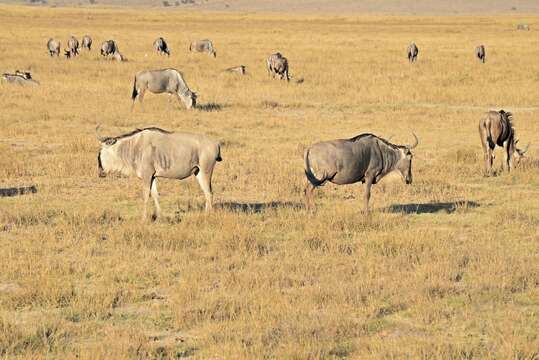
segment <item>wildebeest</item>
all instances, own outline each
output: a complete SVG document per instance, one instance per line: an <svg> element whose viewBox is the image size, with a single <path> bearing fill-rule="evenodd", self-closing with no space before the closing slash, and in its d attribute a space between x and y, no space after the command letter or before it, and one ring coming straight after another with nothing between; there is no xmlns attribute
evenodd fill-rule
<svg viewBox="0 0 539 360"><path fill-rule="evenodd" d="M221 161L220 143L201 135L171 132L156 128L137 129L129 133L115 137L101 137L98 133L99 125L96 129L96 134L101 146L97 156L99 176L103 178L106 174L115 172L127 176L134 175L143 180L143 198L144 202L143 219L146 219L147 205L150 195L154 199L155 207L154 220L160 215L160 209L156 184L156 178L183 179L195 175L204 194L206 200L205 207L208 212L212 207L212 190L211 181L215 163Z"/></svg>
<svg viewBox="0 0 539 360"><path fill-rule="evenodd" d="M529 29L530 29L528 24L518 24L517 26L517 30L520 30L529 31Z"/></svg>
<svg viewBox="0 0 539 360"><path fill-rule="evenodd" d="M85 35L82 39L82 48L89 50L91 50L92 42L92 40L90 36L89 35Z"/></svg>
<svg viewBox="0 0 539 360"><path fill-rule="evenodd" d="M476 47L475 52L476 57L483 63L485 63L486 59L486 53L484 45L480 45Z"/></svg>
<svg viewBox="0 0 539 360"><path fill-rule="evenodd" d="M245 75L246 73L246 67L243 65L239 65L241 66L232 67L225 69L225 72L229 72L238 73L242 75Z"/></svg>
<svg viewBox="0 0 539 360"><path fill-rule="evenodd" d="M173 95L186 106L187 110L196 106L197 94L191 91L184 80L182 73L175 69L169 68L170 69L152 70L141 71L136 74L133 85L132 100L133 100L132 109L133 110L137 96L142 106L144 94L147 89L153 93L167 93Z"/></svg>
<svg viewBox="0 0 539 360"><path fill-rule="evenodd" d="M216 57L216 52L212 42L207 39L203 39L205 40L196 40L192 42L191 43L189 47L189 51L203 52L207 52L209 56L210 55L213 55L213 57Z"/></svg>
<svg viewBox="0 0 539 360"><path fill-rule="evenodd" d="M112 59L117 61L124 62L128 61L129 60L125 57L118 51L117 51L112 55Z"/></svg>
<svg viewBox="0 0 539 360"><path fill-rule="evenodd" d="M65 54L68 58L71 57L77 56L79 53L79 42L77 38L73 36L71 36L68 40L67 45L66 54Z"/></svg>
<svg viewBox="0 0 539 360"><path fill-rule="evenodd" d="M47 49L51 57L55 55L58 56L59 56L60 52L60 46L61 46L60 42L52 38L50 38L47 43Z"/></svg>
<svg viewBox="0 0 539 360"><path fill-rule="evenodd" d="M360 181L366 184L364 199L364 208L367 213L372 185L377 183L386 175L395 170L399 172L406 184L412 184L412 154L411 150L415 148L419 142L414 133L415 143L411 145L396 145L371 133L365 133L352 138L320 142L308 147L304 153L304 169L308 181L305 190L305 199L307 208L312 208L313 198L313 193L316 187L323 185L327 181L339 185L356 183Z"/></svg>
<svg viewBox="0 0 539 360"><path fill-rule="evenodd" d="M278 75L281 80L285 79L288 81L290 80L288 66L288 61L281 53L277 52L269 56L266 62L267 70L269 75L275 78L275 75Z"/></svg>
<svg viewBox="0 0 539 360"><path fill-rule="evenodd" d="M479 133L484 154L487 175L491 175L494 159L494 150L497 145L504 148L504 164L508 172L520 163L521 159L527 151L529 144L523 149L518 149L516 145L518 141L515 137L515 132L512 121L513 119L511 112L499 111L492 111L486 112L479 122Z"/></svg>
<svg viewBox="0 0 539 360"><path fill-rule="evenodd" d="M4 73L1 77L2 81L5 82L22 86L35 86L40 85L38 81L34 80L29 72L21 72L17 70L15 74Z"/></svg>
<svg viewBox="0 0 539 360"><path fill-rule="evenodd" d="M411 64L417 60L418 53L419 51L417 46L415 43L411 43L408 47L407 52L408 59Z"/></svg>
<svg viewBox="0 0 539 360"><path fill-rule="evenodd" d="M108 40L104 42L103 43L100 51L101 55L105 57L109 55L113 55L116 51L117 53L118 48L114 40Z"/></svg>
<svg viewBox="0 0 539 360"><path fill-rule="evenodd" d="M154 48L158 53L159 54L165 54L168 56L170 56L170 51L166 42L164 38L163 37L159 37L159 38L155 40L153 44Z"/></svg>

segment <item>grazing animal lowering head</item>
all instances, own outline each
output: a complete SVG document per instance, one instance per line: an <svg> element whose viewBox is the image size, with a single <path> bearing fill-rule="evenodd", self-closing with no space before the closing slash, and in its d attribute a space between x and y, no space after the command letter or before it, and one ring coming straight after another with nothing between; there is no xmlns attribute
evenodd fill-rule
<svg viewBox="0 0 539 360"><path fill-rule="evenodd" d="M186 100L183 101L187 109L196 108L197 93L193 92L190 91L185 97L182 97L182 101L184 99Z"/></svg>
<svg viewBox="0 0 539 360"><path fill-rule="evenodd" d="M108 137L101 137L98 132L100 127L99 124L96 128L96 136L99 141L101 146L97 156L98 166L98 173L99 177L105 177L113 168L113 164L119 160L117 157L115 152L111 150L111 146L116 143L117 139Z"/></svg>
<svg viewBox="0 0 539 360"><path fill-rule="evenodd" d="M413 133L415 140L414 144L410 145L400 146L401 155L401 159L397 162L396 168L402 176L403 181L407 184L412 184L413 179L412 174L412 163L413 155L411 151L413 149L418 145L419 141L416 135Z"/></svg>
<svg viewBox="0 0 539 360"><path fill-rule="evenodd" d="M517 146L518 140L519 139L515 140L514 145L515 150L513 156L513 161L515 166L518 166L523 159L526 158L525 153L528 151L530 144L527 144L523 149L519 149Z"/></svg>

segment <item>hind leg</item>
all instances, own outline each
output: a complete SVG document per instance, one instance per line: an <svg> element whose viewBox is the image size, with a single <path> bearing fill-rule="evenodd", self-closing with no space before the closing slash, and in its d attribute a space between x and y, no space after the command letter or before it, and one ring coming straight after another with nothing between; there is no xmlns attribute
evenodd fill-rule
<svg viewBox="0 0 539 360"><path fill-rule="evenodd" d="M209 211L212 210L213 204L213 196L211 182L213 167L210 169L200 169L196 176L198 182L205 196L205 211Z"/></svg>
<svg viewBox="0 0 539 360"><path fill-rule="evenodd" d="M310 211L314 211L314 192L316 188L310 181L307 181L307 183L304 191L305 199L304 197L305 205L306 209Z"/></svg>
<svg viewBox="0 0 539 360"><path fill-rule="evenodd" d="M155 210L153 215L153 219L157 219L161 214L161 208L159 202L159 197L157 189L156 181L156 177L153 177L151 184L151 196L153 199L155 207Z"/></svg>

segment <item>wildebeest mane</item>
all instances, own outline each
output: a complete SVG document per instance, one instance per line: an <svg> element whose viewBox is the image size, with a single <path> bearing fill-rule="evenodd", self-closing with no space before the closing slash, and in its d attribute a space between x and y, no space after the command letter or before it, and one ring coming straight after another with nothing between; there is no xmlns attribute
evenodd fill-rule
<svg viewBox="0 0 539 360"><path fill-rule="evenodd" d="M165 134L170 134L173 132L156 127L149 127L145 128L141 128L143 129L138 128L128 133L124 134L115 137L111 137L108 139L113 139L118 140L133 136L143 131L147 130L152 131L156 131Z"/></svg>
<svg viewBox="0 0 539 360"><path fill-rule="evenodd" d="M499 112L502 118L506 120L510 128L513 129L513 115L511 112L507 112L502 109L498 111Z"/></svg>
<svg viewBox="0 0 539 360"><path fill-rule="evenodd" d="M368 136L371 136L379 140L385 144L395 149L402 148L406 146L398 145L394 144L389 142L389 141L371 133L363 133L349 139L347 140L353 142L359 141L358 140Z"/></svg>

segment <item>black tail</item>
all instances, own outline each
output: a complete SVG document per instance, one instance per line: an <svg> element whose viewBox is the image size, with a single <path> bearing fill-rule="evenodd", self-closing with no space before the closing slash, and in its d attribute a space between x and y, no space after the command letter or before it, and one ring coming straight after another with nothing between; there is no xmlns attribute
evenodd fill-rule
<svg viewBox="0 0 539 360"><path fill-rule="evenodd" d="M136 88L136 77L135 77L133 85L132 100L135 100L138 94L138 92Z"/></svg>
<svg viewBox="0 0 539 360"><path fill-rule="evenodd" d="M222 146L218 145L218 152L216 157L216 161L219 162L223 161L222 160L220 149L221 147Z"/></svg>
<svg viewBox="0 0 539 360"><path fill-rule="evenodd" d="M315 186L319 186L323 184L326 180L320 180L316 178L311 169L309 159L309 150L306 150L304 155L305 167L305 174L308 180L311 184Z"/></svg>

